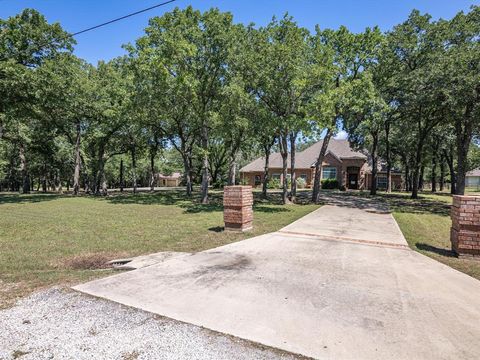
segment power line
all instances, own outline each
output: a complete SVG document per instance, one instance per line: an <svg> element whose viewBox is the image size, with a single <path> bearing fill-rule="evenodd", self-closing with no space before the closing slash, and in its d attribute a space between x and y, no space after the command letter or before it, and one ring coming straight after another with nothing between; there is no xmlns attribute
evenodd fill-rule
<svg viewBox="0 0 480 360"><path fill-rule="evenodd" d="M154 9L174 2L177 0L170 0L141 10L140 10L121 17L114 19L98 25L93 26L83 30L70 34L70 37L74 37L80 34L82 34L93 30L125 19L134 16Z"/></svg>

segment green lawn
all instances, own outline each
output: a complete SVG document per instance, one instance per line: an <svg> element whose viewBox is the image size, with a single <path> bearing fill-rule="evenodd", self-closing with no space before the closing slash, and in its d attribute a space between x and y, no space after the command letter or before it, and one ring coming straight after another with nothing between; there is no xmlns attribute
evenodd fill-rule
<svg viewBox="0 0 480 360"><path fill-rule="evenodd" d="M52 194L19 195L0 194L0 307L10 305L14 299L41 287L57 284L73 283L111 274L111 270L98 268L109 259L169 250L191 252L200 251L276 230L319 207L311 204L281 206L278 194L271 194L270 202L262 202L259 198L259 192L255 192L255 226L253 231L245 234L223 232L221 193L213 192L211 205L200 205L197 197L186 199L181 191L165 191L153 193L114 195L105 198L60 196ZM451 223L449 215L451 200L450 194L422 194L420 199L412 201L406 193L379 194L380 199L389 203L395 217L411 248L480 280L480 261L457 259L451 251L449 235ZM310 192L300 192L299 200L307 199ZM365 193L354 193L359 196L370 196Z"/></svg>
<svg viewBox="0 0 480 360"><path fill-rule="evenodd" d="M452 202L452 198L450 194L444 193L438 194L424 193L420 194L420 198L416 200L409 199L410 194L402 193L395 193L391 194L383 194L379 195L383 200L389 203L393 211L393 215L398 223L410 247L415 250L434 259L480 280L480 261L476 260L458 259L451 250L450 235L451 220L450 219L450 206Z"/></svg>
<svg viewBox="0 0 480 360"><path fill-rule="evenodd" d="M224 232L221 193L213 193L210 205L200 205L197 196L189 200L179 191L165 191L152 193L113 195L106 198L61 196L52 194L36 194L32 195L0 194L0 306L5 306L14 299L40 287L63 283L72 283L110 274L112 270L98 269L106 260L116 258L170 250L174 251L195 252L215 247L276 230L314 210L319 206L310 204L281 206L278 194L272 194L269 202L260 201L257 193L254 211L254 230L244 234Z"/></svg>

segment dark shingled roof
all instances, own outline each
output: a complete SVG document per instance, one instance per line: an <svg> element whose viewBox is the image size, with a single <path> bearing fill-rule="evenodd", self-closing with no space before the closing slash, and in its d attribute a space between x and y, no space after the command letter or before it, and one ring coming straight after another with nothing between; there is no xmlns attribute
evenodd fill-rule
<svg viewBox="0 0 480 360"><path fill-rule="evenodd" d="M367 156L361 152L353 150L347 140L331 139L328 146L327 151L328 152L340 159L367 159ZM296 168L298 169L309 168L315 165L319 153L323 143L323 139L303 151L296 153ZM265 158L261 157L243 167L240 171L244 172L263 171ZM269 160L269 168L282 168L282 158L280 153L272 153ZM290 166L290 153L288 159L288 163Z"/></svg>

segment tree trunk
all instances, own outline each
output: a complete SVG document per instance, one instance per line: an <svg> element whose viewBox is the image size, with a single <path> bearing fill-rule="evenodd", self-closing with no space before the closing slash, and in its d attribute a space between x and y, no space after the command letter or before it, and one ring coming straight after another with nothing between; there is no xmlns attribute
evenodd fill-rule
<svg viewBox="0 0 480 360"><path fill-rule="evenodd" d="M62 194L63 192L63 187L61 178L58 170L56 170L55 175L55 181L54 179L55 187L55 191Z"/></svg>
<svg viewBox="0 0 480 360"><path fill-rule="evenodd" d="M326 134L323 140L322 146L316 161L315 168L315 173L313 190L312 195L312 202L318 203L320 199L321 177L321 172L323 160L325 156L328 146L330 140L334 133L328 128Z"/></svg>
<svg viewBox="0 0 480 360"><path fill-rule="evenodd" d="M154 191L155 189L155 159L157 150L152 146L150 149L150 180L149 185L150 187L150 191Z"/></svg>
<svg viewBox="0 0 480 360"><path fill-rule="evenodd" d="M455 122L457 150L457 165L456 188L456 194L460 195L464 195L465 191L465 186L467 167L467 159L469 148L472 140L474 121L475 123L475 115L473 114L474 104L468 103L465 109L463 117L459 117ZM477 102L480 102L480 86L477 86L476 92L477 94Z"/></svg>
<svg viewBox="0 0 480 360"><path fill-rule="evenodd" d="M297 189L296 178L295 165L296 145L296 141L297 133L295 132L291 132L290 135L290 144L291 164L290 168L291 178L291 190L290 199L294 204L296 201L296 193Z"/></svg>
<svg viewBox="0 0 480 360"><path fill-rule="evenodd" d="M208 204L209 200L208 195L209 177L209 173L208 144L208 129L204 123L202 130L201 144L203 152L202 176L201 193L201 200L202 204Z"/></svg>
<svg viewBox="0 0 480 360"><path fill-rule="evenodd" d="M464 195L465 191L465 187L467 167L467 159L469 148L471 141L471 134L469 139L465 139L465 143L460 141L457 142L457 161L456 184L456 194L460 195ZM464 136L468 138L468 134Z"/></svg>
<svg viewBox="0 0 480 360"><path fill-rule="evenodd" d="M412 183L412 192L411 197L412 199L416 199L418 198L418 194L420 178L420 171L422 155L423 145L423 137L419 139L419 141L417 145L415 161L413 170Z"/></svg>
<svg viewBox="0 0 480 360"><path fill-rule="evenodd" d="M45 193L47 192L47 169L46 164L45 162L43 167L42 182L42 192Z"/></svg>
<svg viewBox="0 0 480 360"><path fill-rule="evenodd" d="M21 193L26 194L30 193L30 180L27 161L25 153L25 148L23 142L20 142L19 147L19 153L20 163L22 178L22 184Z"/></svg>
<svg viewBox="0 0 480 360"><path fill-rule="evenodd" d="M436 174L437 162L437 158L434 149L432 159L431 178L431 190L432 192L436 192L437 191L436 187L437 179Z"/></svg>
<svg viewBox="0 0 480 360"><path fill-rule="evenodd" d="M375 132L371 134L372 136L373 141L372 146L372 151L371 155L372 159L372 172L370 195L376 195L377 193L377 183L378 161L378 133Z"/></svg>
<svg viewBox="0 0 480 360"><path fill-rule="evenodd" d="M131 148L132 169L132 177L133 193L136 194L137 192L137 175L136 156L136 147L134 144Z"/></svg>
<svg viewBox="0 0 480 360"><path fill-rule="evenodd" d="M192 183L191 168L189 159L187 154L182 154L183 161L184 167L184 176L185 180L186 192L187 196L191 196L192 194Z"/></svg>
<svg viewBox="0 0 480 360"><path fill-rule="evenodd" d="M447 150L444 150L444 154L447 161L447 166L448 164L450 174L451 188L450 190L451 194L456 194L456 177L453 158L454 160L454 152L452 147L450 150L450 154L448 154Z"/></svg>
<svg viewBox="0 0 480 360"><path fill-rule="evenodd" d="M80 147L81 143L81 127L80 122L77 122L76 127L76 132L75 153L75 166L74 170L73 189L73 193L74 195L78 195L80 188L80 183L81 161Z"/></svg>
<svg viewBox="0 0 480 360"><path fill-rule="evenodd" d="M123 192L124 190L124 166L123 157L120 162L119 179L120 177L119 182L120 192Z"/></svg>
<svg viewBox="0 0 480 360"><path fill-rule="evenodd" d="M288 177L287 179L288 171L288 135L286 134L281 134L280 137L280 150L282 158L282 169L283 179L282 194L282 200L283 204L287 204L289 203L288 194Z"/></svg>
<svg viewBox="0 0 480 360"><path fill-rule="evenodd" d="M444 191L445 179L445 160L443 155L444 154L440 155L440 171L439 188L440 192L442 192Z"/></svg>
<svg viewBox="0 0 480 360"><path fill-rule="evenodd" d="M422 164L421 168L420 166L419 182L418 187L420 191L423 191L424 187L424 181L425 165Z"/></svg>
<svg viewBox="0 0 480 360"><path fill-rule="evenodd" d="M97 170L95 176L95 195L107 195L106 181L105 177L105 173L104 169L105 165L105 151L104 144L99 145L99 149L97 161Z"/></svg>
<svg viewBox="0 0 480 360"><path fill-rule="evenodd" d="M392 166L391 161L390 140L389 142L390 126L390 122L386 120L385 127L385 133L386 159L387 167L386 171L387 181L387 190L386 188L387 193L391 193L392 191L392 185L391 172Z"/></svg>
<svg viewBox="0 0 480 360"><path fill-rule="evenodd" d="M408 160L405 159L404 161L405 179L405 186L404 188L406 192L410 191L409 184L410 180L410 171L409 167Z"/></svg>
<svg viewBox="0 0 480 360"><path fill-rule="evenodd" d="M263 145L265 157L264 172L262 187L262 197L263 199L267 199L267 194L269 178L269 161L270 157L271 149L275 142L275 136L272 141Z"/></svg>
<svg viewBox="0 0 480 360"><path fill-rule="evenodd" d="M231 154L229 165L228 181L228 185L235 185L236 179L236 153L232 155Z"/></svg>

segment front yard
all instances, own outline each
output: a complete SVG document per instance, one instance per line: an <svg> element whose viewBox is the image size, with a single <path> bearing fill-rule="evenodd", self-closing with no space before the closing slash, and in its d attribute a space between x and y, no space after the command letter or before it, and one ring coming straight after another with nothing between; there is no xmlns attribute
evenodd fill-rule
<svg viewBox="0 0 480 360"><path fill-rule="evenodd" d="M270 202L262 202L256 197L254 231L243 234L223 232L222 193L213 193L211 205L200 205L197 197L188 200L181 191L168 191L163 192L115 195L106 198L61 196L53 194L36 194L30 195L0 194L0 308L11 304L14 299L45 286L78 282L110 274L112 270L102 268L105 261L116 258L166 251L196 252L277 230L319 207L311 204L283 206L279 204L279 196L272 193Z"/></svg>
<svg viewBox="0 0 480 360"><path fill-rule="evenodd" d="M414 200L409 198L410 194L402 193L394 193L392 194L380 194L379 197L384 201L388 202L393 212L394 217L398 223L409 245L412 249L417 251L462 272L480 280L480 261L476 260L458 259L451 250L450 235L451 220L450 219L450 206L452 202L452 198L450 194L443 193L439 194L424 193L420 194L420 199Z"/></svg>
<svg viewBox="0 0 480 360"><path fill-rule="evenodd" d="M259 192L255 192L255 225L253 231L245 234L223 232L222 192L213 192L211 205L200 205L197 197L188 200L181 191L169 190L151 193L112 195L106 198L61 196L53 194L36 194L30 195L0 194L0 308L11 304L13 300L36 289L55 284L69 284L111 274L112 270L103 267L106 260L163 251L197 252L277 230L319 207L308 203L309 191L301 192L299 197L306 204L283 206L279 204L279 194L271 194L270 202L260 201ZM480 280L480 261L457 259L451 251L449 235L451 223L450 218L451 195L422 193L420 199L412 201L406 193L378 194L379 199L388 203L392 209L394 216L412 249ZM370 196L366 193L343 193L342 196Z"/></svg>

